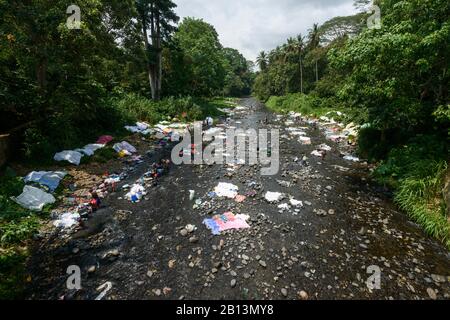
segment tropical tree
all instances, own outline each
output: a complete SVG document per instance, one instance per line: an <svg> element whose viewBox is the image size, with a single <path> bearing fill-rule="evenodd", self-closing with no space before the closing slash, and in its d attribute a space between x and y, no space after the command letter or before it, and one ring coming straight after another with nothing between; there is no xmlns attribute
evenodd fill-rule
<svg viewBox="0 0 450 320"><path fill-rule="evenodd" d="M265 71L267 67L268 59L267 55L266 55L265 51L261 51L258 56L256 60L256 62L258 66L261 71Z"/></svg>
<svg viewBox="0 0 450 320"><path fill-rule="evenodd" d="M170 0L136 0L136 6L138 13L138 18L142 27L142 33L145 46L149 79L151 90L152 99L156 100L160 100L161 96L162 82L162 43L167 40L176 28L171 24L178 22L179 18L174 11L176 4Z"/></svg>
<svg viewBox="0 0 450 320"><path fill-rule="evenodd" d="M320 35L319 28L317 23L316 22L313 26L309 31L308 39L309 43L308 44L310 51L315 52L319 48L320 44ZM318 66L318 60L319 60L316 56L315 61L315 69L316 83L319 79Z"/></svg>
<svg viewBox="0 0 450 320"><path fill-rule="evenodd" d="M188 17L183 20L174 36L174 40L184 53L189 64L191 77L189 81L190 92L192 95L209 96L221 93L225 83L226 72L225 65L226 64L222 46L219 40L218 35L214 27L200 19L192 18Z"/></svg>
<svg viewBox="0 0 450 320"><path fill-rule="evenodd" d="M300 34L297 37L297 46L299 61L300 81L300 92L302 93L304 92L303 87L303 58L305 47L304 37Z"/></svg>

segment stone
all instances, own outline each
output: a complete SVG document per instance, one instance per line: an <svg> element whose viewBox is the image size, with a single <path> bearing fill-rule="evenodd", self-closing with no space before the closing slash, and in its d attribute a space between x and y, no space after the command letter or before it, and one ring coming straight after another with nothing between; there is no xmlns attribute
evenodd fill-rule
<svg viewBox="0 0 450 320"><path fill-rule="evenodd" d="M429 296L432 300L436 300L437 298L436 292L435 290L431 288L427 288L427 292Z"/></svg>
<svg viewBox="0 0 450 320"><path fill-rule="evenodd" d="M288 295L288 293L287 289L283 288L281 290L281 294L285 297L289 296Z"/></svg>
<svg viewBox="0 0 450 320"><path fill-rule="evenodd" d="M196 236L192 236L189 240L190 243L197 243L198 242L198 238Z"/></svg>
<svg viewBox="0 0 450 320"><path fill-rule="evenodd" d="M156 296L161 296L161 292L162 293L160 289L154 289L153 292Z"/></svg>
<svg viewBox="0 0 450 320"><path fill-rule="evenodd" d="M266 268L267 266L266 262L262 260L260 260L259 263L262 267Z"/></svg>
<svg viewBox="0 0 450 320"><path fill-rule="evenodd" d="M233 289L236 285L236 281L237 283L236 279L232 279L230 283L230 284Z"/></svg>
<svg viewBox="0 0 450 320"><path fill-rule="evenodd" d="M309 297L308 296L307 292L302 290L303 291L298 292L298 298L301 300L308 300Z"/></svg>

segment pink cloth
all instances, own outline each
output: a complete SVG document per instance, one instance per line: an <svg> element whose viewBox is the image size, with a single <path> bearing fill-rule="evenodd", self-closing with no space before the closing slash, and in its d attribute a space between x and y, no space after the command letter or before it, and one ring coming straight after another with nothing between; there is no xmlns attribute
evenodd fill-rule
<svg viewBox="0 0 450 320"><path fill-rule="evenodd" d="M250 228L246 221L247 216L241 215L235 215L231 212L227 212L222 215L217 215L210 219L205 219L204 223L213 231L213 234L217 234L223 231L234 229L243 229Z"/></svg>
<svg viewBox="0 0 450 320"><path fill-rule="evenodd" d="M101 144L105 145L112 141L113 139L113 137L108 135L103 135L105 136L102 136L98 139L97 144Z"/></svg>

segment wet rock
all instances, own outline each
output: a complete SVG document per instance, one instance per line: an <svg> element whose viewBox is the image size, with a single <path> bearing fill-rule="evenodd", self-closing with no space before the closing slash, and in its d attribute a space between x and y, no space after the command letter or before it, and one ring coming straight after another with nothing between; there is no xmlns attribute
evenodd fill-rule
<svg viewBox="0 0 450 320"><path fill-rule="evenodd" d="M108 251L103 257L103 259L114 259L118 257L119 257L120 253L118 249L113 249L115 250Z"/></svg>
<svg viewBox="0 0 450 320"><path fill-rule="evenodd" d="M156 296L161 296L162 291L159 289L154 289L153 292Z"/></svg>
<svg viewBox="0 0 450 320"><path fill-rule="evenodd" d="M309 296L308 296L307 292L302 290L303 291L298 292L298 298L301 300L308 300Z"/></svg>
<svg viewBox="0 0 450 320"><path fill-rule="evenodd" d="M434 282L439 283L443 283L447 281L446 277L441 275L432 274L431 277L432 278Z"/></svg>
<svg viewBox="0 0 450 320"><path fill-rule="evenodd" d="M429 296L432 300L436 300L437 298L436 292L435 290L431 288L427 288L427 292Z"/></svg>
<svg viewBox="0 0 450 320"><path fill-rule="evenodd" d="M327 214L325 210L321 209L316 209L318 210L315 210L316 215L321 216L326 216Z"/></svg>

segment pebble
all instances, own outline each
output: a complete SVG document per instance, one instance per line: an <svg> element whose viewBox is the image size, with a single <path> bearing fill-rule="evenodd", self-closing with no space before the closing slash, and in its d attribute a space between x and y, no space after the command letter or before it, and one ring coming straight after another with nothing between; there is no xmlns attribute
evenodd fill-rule
<svg viewBox="0 0 450 320"><path fill-rule="evenodd" d="M198 242L198 238L196 236L192 236L189 240L190 243L197 243Z"/></svg>
<svg viewBox="0 0 450 320"><path fill-rule="evenodd" d="M266 268L267 266L266 262L261 260L260 259L259 263L262 267Z"/></svg>
<svg viewBox="0 0 450 320"><path fill-rule="evenodd" d="M236 279L232 279L230 283L230 284L233 289L236 285Z"/></svg>
<svg viewBox="0 0 450 320"><path fill-rule="evenodd" d="M435 290L431 288L427 288L427 292L429 296L432 300L436 300L437 298L436 292Z"/></svg>
<svg viewBox="0 0 450 320"><path fill-rule="evenodd" d="M298 294L298 298L301 300L308 300L309 297L308 296L307 292L302 290L302 292L301 290Z"/></svg>
<svg viewBox="0 0 450 320"><path fill-rule="evenodd" d="M281 290L281 294L285 297L289 296L288 295L288 293L287 289L283 288Z"/></svg>

